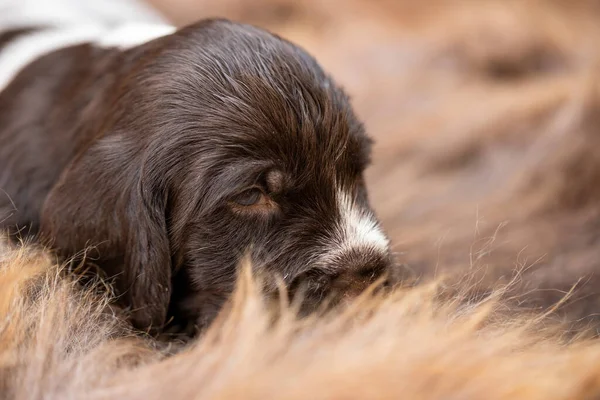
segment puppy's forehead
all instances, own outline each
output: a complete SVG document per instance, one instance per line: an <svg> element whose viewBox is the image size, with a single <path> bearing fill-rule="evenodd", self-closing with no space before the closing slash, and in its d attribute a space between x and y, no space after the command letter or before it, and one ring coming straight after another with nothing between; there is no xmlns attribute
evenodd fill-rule
<svg viewBox="0 0 600 400"><path fill-rule="evenodd" d="M164 108L173 111L167 118L179 121L187 131L208 132L204 137L212 142L214 149L236 155L260 159L274 160L290 172L309 171L331 172L338 169L362 170L368 161L370 142L353 112L347 97L310 55L297 46L265 31L246 25L217 20L189 27L175 34L183 40L171 42L172 46L162 59L170 67L163 69L178 72L170 74L162 88L167 90L165 98L170 99Z"/></svg>

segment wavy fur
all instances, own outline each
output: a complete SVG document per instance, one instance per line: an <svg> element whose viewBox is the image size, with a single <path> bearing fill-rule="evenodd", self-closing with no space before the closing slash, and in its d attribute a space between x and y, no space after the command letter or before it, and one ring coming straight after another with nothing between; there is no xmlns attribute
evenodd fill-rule
<svg viewBox="0 0 600 400"><path fill-rule="evenodd" d="M0 270L0 365L3 399L118 399L231 399L235 398L324 399L340 398L355 399L409 398L414 399L586 399L600 395L600 377L597 367L600 357L600 343L580 341L569 344L560 339L555 328L547 326L543 316L506 319L498 315L500 305L493 296L468 306L458 297L440 302L441 285L429 285L398 291L386 297L367 293L345 308L323 316L298 320L291 305L281 304L274 320L273 307L264 301L255 281L245 267L231 302L204 336L179 353L166 359L149 341L129 336L115 315L106 310L107 300L62 278L58 268L42 251L3 249Z"/></svg>

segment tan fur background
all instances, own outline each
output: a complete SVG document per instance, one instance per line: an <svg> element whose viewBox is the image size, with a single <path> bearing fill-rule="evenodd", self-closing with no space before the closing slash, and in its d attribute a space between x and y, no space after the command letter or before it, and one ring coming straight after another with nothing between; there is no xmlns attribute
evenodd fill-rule
<svg viewBox="0 0 600 400"><path fill-rule="evenodd" d="M0 247L0 398L21 400L40 399L287 399L364 399L563 400L587 400L600 396L600 342L580 340L568 343L561 338L560 326L552 326L543 315L501 317L504 308L495 295L467 307L461 295L440 301L443 285L423 285L384 297L364 295L343 311L316 318L297 320L288 304L282 304L276 320L260 295L247 266L232 301L209 330L198 340L176 355L164 357L151 340L130 335L116 316L106 311L106 301L58 276L57 268L45 254L31 250L16 252Z"/></svg>

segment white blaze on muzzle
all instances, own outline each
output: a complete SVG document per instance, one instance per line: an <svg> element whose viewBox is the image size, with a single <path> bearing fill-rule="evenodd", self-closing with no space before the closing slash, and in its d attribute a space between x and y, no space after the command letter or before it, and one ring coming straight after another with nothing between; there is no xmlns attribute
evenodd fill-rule
<svg viewBox="0 0 600 400"><path fill-rule="evenodd" d="M336 201L339 212L339 218L330 236L330 241L325 244L325 251L318 264L325 265L331 264L337 261L346 254L353 252L373 252L377 254L386 255L389 250L389 240L381 229L371 210L355 202L352 196L340 190L336 191Z"/></svg>

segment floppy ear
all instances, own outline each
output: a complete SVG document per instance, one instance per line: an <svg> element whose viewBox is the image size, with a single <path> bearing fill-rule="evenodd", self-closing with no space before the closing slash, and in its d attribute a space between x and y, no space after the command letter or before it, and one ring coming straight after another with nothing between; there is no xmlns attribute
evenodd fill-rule
<svg viewBox="0 0 600 400"><path fill-rule="evenodd" d="M161 163L147 157L152 152L140 150L144 147L139 141L126 140L123 135L112 135L101 139L79 156L65 171L47 198L42 211L41 235L44 242L64 257L71 257L93 246L93 262L103 270L109 278L115 276L115 285L123 305L130 309L133 324L140 329L158 329L165 323L171 292L171 260L166 221L166 207L168 193L164 171L160 171Z"/></svg>

